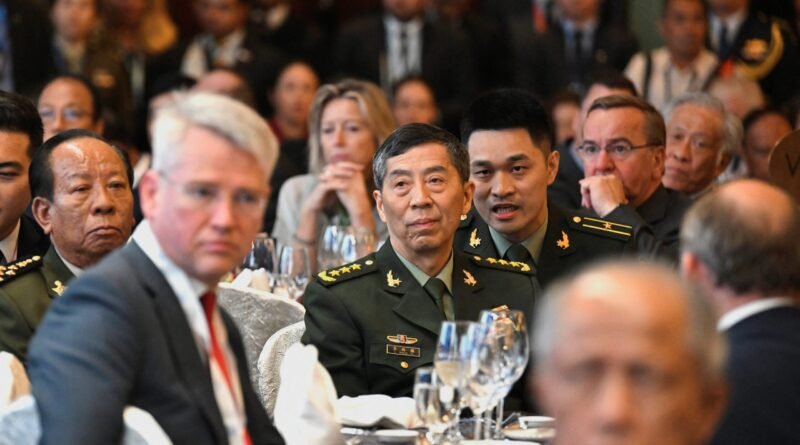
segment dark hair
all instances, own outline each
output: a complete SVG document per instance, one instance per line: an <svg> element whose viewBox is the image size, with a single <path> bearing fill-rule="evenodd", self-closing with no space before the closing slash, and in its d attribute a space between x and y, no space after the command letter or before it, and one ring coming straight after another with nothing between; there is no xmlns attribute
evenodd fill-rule
<svg viewBox="0 0 800 445"><path fill-rule="evenodd" d="M764 117L771 115L775 115L781 117L788 123L790 128L794 127L786 114L774 108L767 107L765 108L760 108L752 111L747 114L742 121L743 126L745 135L751 126Z"/></svg>
<svg viewBox="0 0 800 445"><path fill-rule="evenodd" d="M415 74L411 74L403 77L398 80L392 84L392 98L396 97L398 91L406 84L414 82L423 84L430 92L432 97L436 100L436 93L430 83L424 79L421 75Z"/></svg>
<svg viewBox="0 0 800 445"><path fill-rule="evenodd" d="M744 207L728 194L723 194L724 188L704 195L685 214L680 234L682 250L694 253L712 273L718 286L730 288L739 295L755 291L765 295L779 295L800 290L800 211L790 195L775 187L776 191L785 198L779 209L775 204L748 205ZM787 212L782 212L784 205Z"/></svg>
<svg viewBox="0 0 800 445"><path fill-rule="evenodd" d="M42 92L49 86L55 82L61 80L72 80L78 82L86 88L90 94L92 105L92 114L91 112L92 122L98 122L103 115L103 106L100 97L99 90L86 78L82 76L73 74L62 74L53 78L46 84L42 90ZM41 97L41 93L40 91L39 97Z"/></svg>
<svg viewBox="0 0 800 445"><path fill-rule="evenodd" d="M602 110L607 111L612 109L627 108L633 108L642 112L645 119L645 135L648 144L663 147L666 142L666 134L665 123L663 118L659 111L654 108L651 104L638 97L623 95L611 95L596 99L587 111L586 118L595 110Z"/></svg>
<svg viewBox="0 0 800 445"><path fill-rule="evenodd" d="M502 130L520 128L524 129L528 132L533 143L547 155L555 145L555 137L548 112L534 95L525 91L517 89L500 89L483 94L473 101L462 116L460 129L462 142L466 144L473 132L481 130Z"/></svg>
<svg viewBox="0 0 800 445"><path fill-rule="evenodd" d="M381 190L385 176L387 163L389 159L403 154L415 147L429 143L436 143L445 147L452 163L464 183L469 180L469 157L466 147L460 142L456 136L443 129L428 124L412 123L400 127L393 131L378 148L373 159L373 177L377 189Z"/></svg>
<svg viewBox="0 0 800 445"><path fill-rule="evenodd" d="M638 96L638 94L635 86L631 80L623 74L616 70L608 68L603 69L599 69L591 74L588 84L587 92L592 87L597 85L603 86L609 89L622 90L626 90L633 96Z"/></svg>
<svg viewBox="0 0 800 445"><path fill-rule="evenodd" d="M52 167L50 160L52 152L59 146L68 141L78 139L88 138L98 140L106 144L115 151L124 163L129 187L132 188L133 178L133 170L126 152L108 141L96 133L89 130L81 129L70 129L54 135L50 138L39 147L34 154L29 170L29 181L32 197L42 197L52 202L54 190L54 181Z"/></svg>
<svg viewBox="0 0 800 445"><path fill-rule="evenodd" d="M25 134L29 140L27 155L32 158L37 147L41 146L43 139L43 126L42 121L36 107L30 99L18 94L0 90L0 131L5 132L16 132Z"/></svg>
<svg viewBox="0 0 800 445"><path fill-rule="evenodd" d="M102 0L92 0L92 4L95 14L98 15L100 14L101 4L100 4ZM49 0L49 6L51 10L59 0Z"/></svg>
<svg viewBox="0 0 800 445"><path fill-rule="evenodd" d="M663 0L661 13L662 19L666 14L667 10L671 3L672 3L676 0ZM707 0L696 0L701 5L704 17L707 18L709 14Z"/></svg>

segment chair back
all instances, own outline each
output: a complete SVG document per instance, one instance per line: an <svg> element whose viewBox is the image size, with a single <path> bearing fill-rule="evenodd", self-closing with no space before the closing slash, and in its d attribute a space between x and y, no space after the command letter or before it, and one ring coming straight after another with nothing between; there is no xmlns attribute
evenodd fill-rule
<svg viewBox="0 0 800 445"><path fill-rule="evenodd" d="M251 380L254 388L258 388L258 360L266 342L275 332L284 327L303 320L305 313L305 308L300 304L287 298L264 291L251 288L239 288L226 283L220 283L218 290L218 300L220 305L230 314L241 334L244 344Z"/></svg>
<svg viewBox="0 0 800 445"><path fill-rule="evenodd" d="M4 411L0 412L0 445L34 445L38 444L41 434L41 426L35 400L32 395L28 394L18 398L7 407Z"/></svg>
<svg viewBox="0 0 800 445"><path fill-rule="evenodd" d="M280 385L280 369L283 358L287 350L293 345L300 342L301 337L305 331L305 322L303 320L285 327L281 329L268 339L258 360L258 381L257 388L263 404L270 416L272 417Z"/></svg>
<svg viewBox="0 0 800 445"><path fill-rule="evenodd" d="M17 399L25 395L30 394L30 383L24 367L18 358L9 352L4 351L0 353L0 414L13 402Z"/></svg>

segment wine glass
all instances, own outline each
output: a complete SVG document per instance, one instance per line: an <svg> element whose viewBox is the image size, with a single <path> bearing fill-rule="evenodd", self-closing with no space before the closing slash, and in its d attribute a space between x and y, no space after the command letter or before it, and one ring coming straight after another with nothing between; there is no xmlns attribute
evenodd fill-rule
<svg viewBox="0 0 800 445"><path fill-rule="evenodd" d="M348 263L353 262L362 257L374 251L375 243L375 238L371 231L363 229L356 229L349 226L343 228L340 245L340 251L343 262Z"/></svg>
<svg viewBox="0 0 800 445"><path fill-rule="evenodd" d="M326 226L323 232L318 249L317 261L319 270L324 270L333 268L339 266L345 262L342 257L341 250L342 239L345 231L345 226L332 224Z"/></svg>
<svg viewBox="0 0 800 445"><path fill-rule="evenodd" d="M498 409L494 437L502 437L503 401L516 381L520 378L526 369L529 358L528 338L524 313L518 310L486 310L481 312L479 319L482 334L481 345L486 348L493 361L492 367L495 374L493 391L490 397L488 407L497 405Z"/></svg>
<svg viewBox="0 0 800 445"><path fill-rule="evenodd" d="M290 298L296 300L303 295L305 288L309 281L309 256L308 249L304 247L287 245L282 248L280 257L278 278L277 283L279 288L287 293Z"/></svg>
<svg viewBox="0 0 800 445"><path fill-rule="evenodd" d="M431 444L440 444L450 421L452 406L457 403L454 389L443 382L436 373L433 367L421 367L416 370L413 391L417 415L427 429L427 438Z"/></svg>
<svg viewBox="0 0 800 445"><path fill-rule="evenodd" d="M277 265L277 258L274 240L268 237L267 233L259 233L251 243L251 247L244 259L241 265L241 269L248 269L254 271L253 281L250 285L253 287L269 287L265 290L270 290L274 286L274 282ZM258 277L256 273L260 269L266 270L266 283L256 283Z"/></svg>
<svg viewBox="0 0 800 445"><path fill-rule="evenodd" d="M455 389L459 395L463 393L469 379L474 372L473 359L479 332L479 325L473 322L463 321L444 321L441 326L434 359L434 363L437 375L447 385ZM452 412L452 419L448 433L448 441L457 443L463 438L459 430L458 425L461 409L466 401L459 397L458 403L454 405Z"/></svg>

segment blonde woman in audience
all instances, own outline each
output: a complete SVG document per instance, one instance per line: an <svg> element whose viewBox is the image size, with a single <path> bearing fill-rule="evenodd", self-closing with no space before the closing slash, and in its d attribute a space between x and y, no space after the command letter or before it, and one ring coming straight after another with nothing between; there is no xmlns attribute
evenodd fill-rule
<svg viewBox="0 0 800 445"><path fill-rule="evenodd" d="M356 233L386 239L386 227L378 217L372 197L373 181L370 165L376 149L395 127L390 107L382 91L371 82L348 79L338 83L324 85L318 90L312 106L309 123L309 174L294 177L285 182L280 192L273 236L283 245L293 244L307 247L312 263L316 257L317 240L325 226L330 224L350 226Z"/></svg>

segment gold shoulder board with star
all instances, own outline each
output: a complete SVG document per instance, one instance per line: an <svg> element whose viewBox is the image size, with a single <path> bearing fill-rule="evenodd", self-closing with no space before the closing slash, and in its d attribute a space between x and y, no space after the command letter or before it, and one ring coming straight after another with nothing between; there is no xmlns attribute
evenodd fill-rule
<svg viewBox="0 0 800 445"><path fill-rule="evenodd" d="M634 235L634 230L632 226L594 217L576 215L568 218L571 227L580 231L610 238L618 239L623 241L627 241Z"/></svg>
<svg viewBox="0 0 800 445"><path fill-rule="evenodd" d="M43 263L43 258L38 255L34 255L34 256L22 259L16 261L0 267L0 285L7 283L28 272L39 268Z"/></svg>
<svg viewBox="0 0 800 445"><path fill-rule="evenodd" d="M473 263L481 267L522 273L528 275L533 275L533 268L527 263L494 258L490 257L483 257L475 255L470 257Z"/></svg>
<svg viewBox="0 0 800 445"><path fill-rule="evenodd" d="M339 267L326 270L318 273L317 278L318 282L327 287L346 281L350 279L370 273L378 270L376 261L373 254L366 257L355 262L349 263Z"/></svg>

